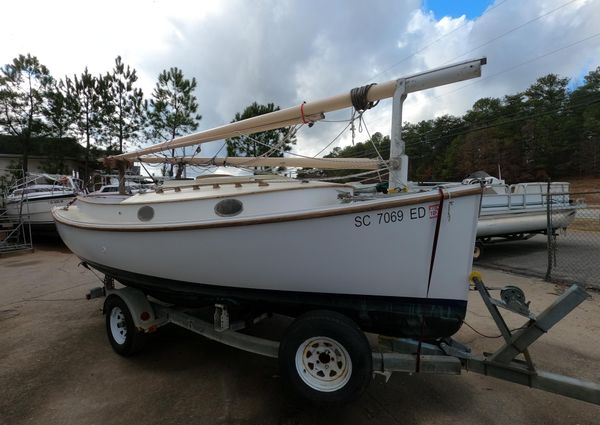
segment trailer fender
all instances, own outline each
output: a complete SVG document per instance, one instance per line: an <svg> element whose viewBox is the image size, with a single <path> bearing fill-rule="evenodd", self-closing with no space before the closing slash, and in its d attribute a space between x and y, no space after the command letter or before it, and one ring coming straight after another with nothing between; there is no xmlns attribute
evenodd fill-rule
<svg viewBox="0 0 600 425"><path fill-rule="evenodd" d="M135 327L142 332L148 333L156 331L158 327L164 325L166 321L157 316L154 309L144 293L137 289L129 287L124 288L108 290L106 300L104 306L106 306L106 302L112 297L118 297L126 304L131 314ZM107 313L105 307L103 307L103 313Z"/></svg>

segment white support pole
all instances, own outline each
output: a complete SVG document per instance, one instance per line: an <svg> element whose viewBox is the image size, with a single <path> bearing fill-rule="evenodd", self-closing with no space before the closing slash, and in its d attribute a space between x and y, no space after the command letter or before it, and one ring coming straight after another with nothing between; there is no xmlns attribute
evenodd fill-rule
<svg viewBox="0 0 600 425"><path fill-rule="evenodd" d="M389 174L389 189L395 189L402 190L408 185L408 158L405 152L405 144L402 138L402 109L403 103L407 96L406 92L405 79L398 79L393 97L392 106L391 147L390 145Z"/></svg>

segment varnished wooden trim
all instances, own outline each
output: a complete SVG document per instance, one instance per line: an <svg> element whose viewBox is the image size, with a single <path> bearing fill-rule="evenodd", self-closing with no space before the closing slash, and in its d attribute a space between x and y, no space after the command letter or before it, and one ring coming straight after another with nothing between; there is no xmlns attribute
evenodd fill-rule
<svg viewBox="0 0 600 425"><path fill-rule="evenodd" d="M394 208L431 202L439 202L441 196L437 193L431 193L427 195L409 198L393 197L383 202L371 203L361 203L348 207L338 207L334 209L304 213L284 214L273 217L221 220L217 222L208 223L186 224L163 226L140 225L132 226L96 225L84 224L66 219L52 211L52 215L56 221L67 226L91 230L123 232L157 232L208 229L278 223L295 221L330 217L342 215L356 214L364 212ZM481 194L481 187L477 187L450 194L446 189L442 191L444 199L453 199L472 195Z"/></svg>
<svg viewBox="0 0 600 425"><path fill-rule="evenodd" d="M196 197L185 199L156 199L152 201L144 200L144 194L140 194L139 202L122 204L122 202L108 203L105 202L101 203L95 202L85 197L79 197L78 200L89 204L102 205L132 205L165 203L188 202L202 200L228 198L234 197L238 198L243 196L250 195L272 193L285 191L302 190L314 189L333 188L344 188L349 189L354 188L350 185L332 183L323 185L290 187L284 188L265 188L270 186L259 186L259 189L246 191L237 193L233 192L222 194L215 192L215 195L207 196L197 196L197 193L189 192ZM164 195L166 192L160 192ZM199 193L206 193L206 191L201 192Z"/></svg>

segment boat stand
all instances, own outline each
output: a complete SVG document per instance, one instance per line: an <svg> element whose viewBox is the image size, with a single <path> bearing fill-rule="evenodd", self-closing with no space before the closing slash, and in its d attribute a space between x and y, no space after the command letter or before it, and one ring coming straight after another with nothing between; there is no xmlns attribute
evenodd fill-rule
<svg viewBox="0 0 600 425"><path fill-rule="evenodd" d="M493 298L478 273L472 273L471 280L506 342L493 353L473 354L469 348L451 339L441 340L434 343L422 343L409 339L382 339L379 346L386 351L373 354L373 372L384 375L387 380L392 372L416 373L459 374L463 370L469 371L562 395L568 397L600 405L600 384L536 369L527 348L586 299L590 296L579 286L573 285L559 297L556 301L537 316L530 312L521 289L511 286L501 289L501 299ZM500 312L499 307L528 318L528 322L516 331L510 330ZM516 359L522 353L524 360Z"/></svg>
<svg viewBox="0 0 600 425"><path fill-rule="evenodd" d="M5 254L10 254L23 251L33 252L31 224L29 220L29 209L28 200L22 197L19 206L19 216L9 216L6 210L0 210L0 255Z"/></svg>
<svg viewBox="0 0 600 425"><path fill-rule="evenodd" d="M590 296L580 287L573 285L537 316L530 311L523 292L518 287L487 288L478 273L472 273L471 278L473 290L477 290L506 342L493 353L472 354L470 348L450 338L429 342L424 342L411 339L380 337L372 353L372 373L385 376L386 382L393 372L407 373L450 374L459 375L463 370L473 372L595 404L600 406L600 384L539 370L535 367L527 348L586 299ZM279 342L238 332L270 316L266 313L259 315L248 321L233 321L226 305L219 304L214 306L213 323L200 318L197 311L166 304L148 297L140 290L130 287L115 289L113 278L105 276L104 287L95 288L87 295L88 299L106 296L105 309L111 298L117 298L125 304L130 313L136 333L144 334L156 331L159 327L171 323L218 342L253 353L277 359L279 352ZM515 331L510 331L499 309L504 309L528 318L526 324ZM489 292L494 289L500 290L500 299L493 298ZM116 323L117 328L126 324ZM516 359L521 354L524 359Z"/></svg>

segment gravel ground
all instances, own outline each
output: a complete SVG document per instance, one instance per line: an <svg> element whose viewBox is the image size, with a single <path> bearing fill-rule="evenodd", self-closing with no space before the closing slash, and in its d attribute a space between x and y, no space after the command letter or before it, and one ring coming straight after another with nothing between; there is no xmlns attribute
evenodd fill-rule
<svg viewBox="0 0 600 425"><path fill-rule="evenodd" d="M575 230L569 230L565 233L561 233L557 237L556 262L551 272L551 278L556 281L568 283L576 283L588 287L600 288L600 233ZM547 239L546 235L537 235L528 240L514 241L505 241L489 244L485 244L482 258L478 261L478 265L542 278L546 275L548 262Z"/></svg>
<svg viewBox="0 0 600 425"><path fill-rule="evenodd" d="M309 406L289 396L279 378L276 361L227 347L174 327L166 327L152 337L144 351L134 358L121 358L112 351L106 338L100 300L85 301L84 294L99 282L91 272L77 266L79 260L60 245L45 244L33 253L0 258L0 424L254 424L524 424L598 424L600 407L470 373L457 376L393 375L388 383L377 376L363 397L351 405L335 408ZM600 382L600 293L593 296L533 346L532 354L539 368ZM551 303L564 288L533 279L484 269L484 278L490 286L513 284L524 289L535 311L539 311ZM483 334L498 334L476 293L472 293L467 322ZM492 351L501 340L483 338L464 326L456 338L478 350ZM521 322L517 317L510 317L510 326L519 326Z"/></svg>

